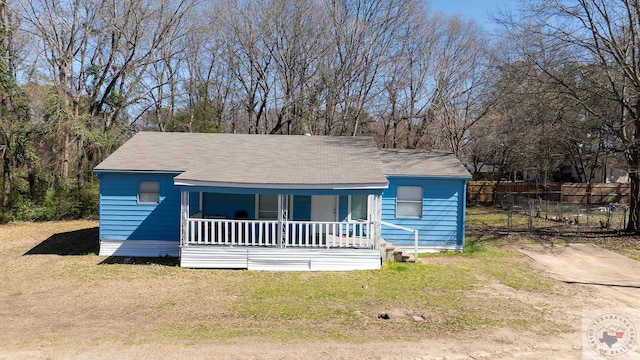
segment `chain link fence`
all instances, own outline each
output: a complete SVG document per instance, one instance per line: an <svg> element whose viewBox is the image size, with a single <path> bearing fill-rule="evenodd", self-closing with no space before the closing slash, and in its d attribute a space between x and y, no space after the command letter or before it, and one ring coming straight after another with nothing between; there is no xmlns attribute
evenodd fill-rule
<svg viewBox="0 0 640 360"><path fill-rule="evenodd" d="M629 208L627 204L614 203L606 204L592 204L562 203L557 201L520 197L513 195L504 195L494 207L468 207L466 220L467 224L467 229L471 231L476 230L505 232L530 233L569 233L623 231L627 225Z"/></svg>
<svg viewBox="0 0 640 360"><path fill-rule="evenodd" d="M567 226L579 229L599 229L622 230L626 228L628 209L628 204L613 203L609 204L585 204L563 203L556 201L520 197L513 195L506 195L501 198L500 207L507 212L507 231L520 231L525 230L531 232L538 228L549 228ZM517 219L513 220L515 215Z"/></svg>

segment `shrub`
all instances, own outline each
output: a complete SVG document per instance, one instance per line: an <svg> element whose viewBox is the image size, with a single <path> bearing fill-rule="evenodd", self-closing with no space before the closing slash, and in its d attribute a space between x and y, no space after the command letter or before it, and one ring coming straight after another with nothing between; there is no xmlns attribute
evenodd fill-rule
<svg viewBox="0 0 640 360"><path fill-rule="evenodd" d="M99 190L97 182L93 181L84 183L83 187L79 188L74 183L66 182L58 186L49 186L44 193L40 201L34 201L30 199L28 195L17 191L11 194L9 205L7 210L0 212L0 223L5 223L11 221L42 221L87 218L97 218L98 214L99 198Z"/></svg>

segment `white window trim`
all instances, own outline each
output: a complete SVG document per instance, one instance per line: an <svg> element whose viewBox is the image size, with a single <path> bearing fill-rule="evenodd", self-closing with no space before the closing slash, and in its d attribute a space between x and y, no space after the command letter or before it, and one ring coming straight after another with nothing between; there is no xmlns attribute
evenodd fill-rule
<svg viewBox="0 0 640 360"><path fill-rule="evenodd" d="M255 218L259 220L277 220L278 215L280 214L276 214L276 219L270 219L262 218L259 216L260 212L259 205L259 199L260 195L276 195L277 197L277 194L255 194ZM285 196L289 196L289 198L288 220L294 219L293 218L293 206L294 196L292 195L282 195Z"/></svg>
<svg viewBox="0 0 640 360"><path fill-rule="evenodd" d="M347 221L350 222L366 222L370 221L370 211L369 211L371 207L371 197L370 195L366 195L367 199L367 204L366 219L358 219L356 220L352 219L352 195L348 195L348 212Z"/></svg>
<svg viewBox="0 0 640 360"><path fill-rule="evenodd" d="M395 217L401 219L422 219L424 202L424 189L422 186L408 185L401 185L396 187L396 194L395 198L396 202L395 213ZM421 189L421 196L420 200L398 200L397 192L397 188L401 187L415 187ZM411 203L416 204L420 204L420 216L398 216L398 203L404 203L406 204Z"/></svg>
<svg viewBox="0 0 640 360"><path fill-rule="evenodd" d="M138 184L137 199L137 203L141 205L156 205L160 203L160 193L161 195L160 186L160 182L158 181L139 181ZM142 183L157 183L158 191L156 192L142 192L140 186L141 188ZM141 201L141 194L157 194L158 201Z"/></svg>

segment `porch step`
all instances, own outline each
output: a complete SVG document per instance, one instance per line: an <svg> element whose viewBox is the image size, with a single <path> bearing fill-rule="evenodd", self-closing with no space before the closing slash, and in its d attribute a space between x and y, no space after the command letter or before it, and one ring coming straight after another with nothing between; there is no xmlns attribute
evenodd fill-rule
<svg viewBox="0 0 640 360"><path fill-rule="evenodd" d="M380 242L380 246L382 250L383 258L384 261L395 262L415 262L414 255L400 249L398 249L391 243L381 240Z"/></svg>

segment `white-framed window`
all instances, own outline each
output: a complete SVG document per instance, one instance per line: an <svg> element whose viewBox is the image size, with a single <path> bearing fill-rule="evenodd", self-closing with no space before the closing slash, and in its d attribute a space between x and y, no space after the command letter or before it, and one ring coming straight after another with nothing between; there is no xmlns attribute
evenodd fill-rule
<svg viewBox="0 0 640 360"><path fill-rule="evenodd" d="M138 204L158 204L160 201L160 183L157 181L141 181L138 185Z"/></svg>
<svg viewBox="0 0 640 360"><path fill-rule="evenodd" d="M348 221L364 221L368 220L368 195L350 195L349 198L349 216Z"/></svg>
<svg viewBox="0 0 640 360"><path fill-rule="evenodd" d="M396 218L422 218L423 194L423 188L419 186L398 186L396 190Z"/></svg>
<svg viewBox="0 0 640 360"><path fill-rule="evenodd" d="M261 219L278 220L278 194L258 194L256 197L256 210L257 218ZM288 219L292 219L293 200L293 196L288 196Z"/></svg>

